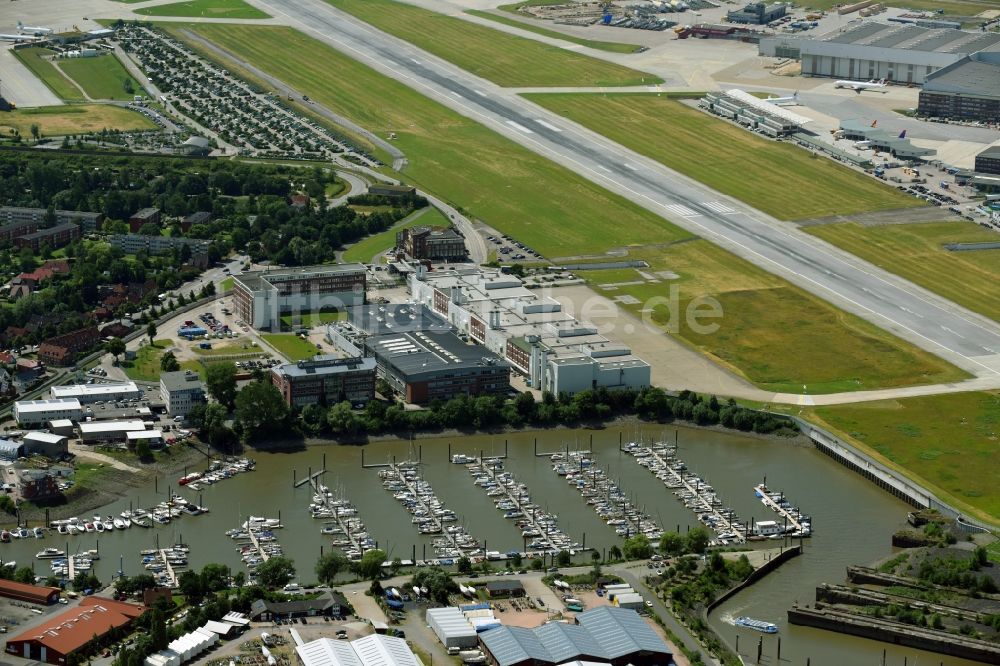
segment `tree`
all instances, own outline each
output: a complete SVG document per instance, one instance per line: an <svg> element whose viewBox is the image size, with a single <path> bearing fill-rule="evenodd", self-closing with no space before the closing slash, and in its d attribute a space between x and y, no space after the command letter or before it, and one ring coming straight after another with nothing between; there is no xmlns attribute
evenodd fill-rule
<svg viewBox="0 0 1000 666"><path fill-rule="evenodd" d="M237 393L235 401L235 419L242 426L245 437L262 431L275 430L282 428L286 421L288 414L288 409L280 392L272 384L263 382L252 382Z"/></svg>
<svg viewBox="0 0 1000 666"><path fill-rule="evenodd" d="M686 546L685 538L680 534L669 530L662 535L659 546L661 551L668 556L675 556L683 554Z"/></svg>
<svg viewBox="0 0 1000 666"><path fill-rule="evenodd" d="M458 573L466 575L472 573L472 563L470 559L466 556L462 556L457 560L456 564Z"/></svg>
<svg viewBox="0 0 1000 666"><path fill-rule="evenodd" d="M30 127L30 131L33 138L37 142L40 137L40 126L36 123L32 123Z"/></svg>
<svg viewBox="0 0 1000 666"><path fill-rule="evenodd" d="M285 585L295 574L294 562L289 558L282 556L275 556L260 564L257 570L257 578L262 586L272 589Z"/></svg>
<svg viewBox="0 0 1000 666"><path fill-rule="evenodd" d="M161 371L168 372L180 370L180 365L172 351L167 351L161 358L160 363Z"/></svg>
<svg viewBox="0 0 1000 666"><path fill-rule="evenodd" d="M149 339L151 345L152 344L157 333L157 328L154 322L150 321L146 328L146 334Z"/></svg>
<svg viewBox="0 0 1000 666"><path fill-rule="evenodd" d="M704 552L708 546L711 536L707 529L701 527L697 527L689 532L686 537L687 545L686 552L699 554Z"/></svg>
<svg viewBox="0 0 1000 666"><path fill-rule="evenodd" d="M206 387L210 396L230 410L234 403L237 391L237 370L235 364L231 362L209 363L206 372Z"/></svg>
<svg viewBox="0 0 1000 666"><path fill-rule="evenodd" d="M207 593L219 592L228 589L231 572L230 568L226 565L214 563L208 563L202 569L200 575L203 590Z"/></svg>
<svg viewBox="0 0 1000 666"><path fill-rule="evenodd" d="M399 571L402 567L402 562L401 558L397 555L393 559L390 564L390 569L392 576L398 575Z"/></svg>
<svg viewBox="0 0 1000 666"><path fill-rule="evenodd" d="M12 580L26 584L34 584L35 580L34 572L31 567L24 566L17 569L14 573Z"/></svg>
<svg viewBox="0 0 1000 666"><path fill-rule="evenodd" d="M334 433L343 434L353 434L360 429L362 422L354 412L351 404L347 401L342 401L331 407L327 414L327 423Z"/></svg>
<svg viewBox="0 0 1000 666"><path fill-rule="evenodd" d="M647 559L653 555L653 548L647 536L643 534L639 534L625 540L622 549L624 557L629 560Z"/></svg>
<svg viewBox="0 0 1000 666"><path fill-rule="evenodd" d="M119 356L125 352L126 348L125 342L121 338L114 337L106 343L105 347L106 351L114 357L116 365L117 364Z"/></svg>
<svg viewBox="0 0 1000 666"><path fill-rule="evenodd" d="M360 560L354 566L355 571L361 578L375 580L381 576L382 566L386 557L385 551L378 549L372 549L365 552Z"/></svg>
<svg viewBox="0 0 1000 666"><path fill-rule="evenodd" d="M572 559L570 553L566 550L560 550L557 555L556 559L558 566L563 567L568 567L572 563Z"/></svg>
<svg viewBox="0 0 1000 666"><path fill-rule="evenodd" d="M428 589L428 596L435 601L443 605L447 605L450 596L458 591L458 585L448 573L448 572L436 566L420 570L412 579L412 585Z"/></svg>
<svg viewBox="0 0 1000 666"><path fill-rule="evenodd" d="M153 455L149 445L145 439L140 439L134 448L137 456L141 462L153 462Z"/></svg>
<svg viewBox="0 0 1000 666"><path fill-rule="evenodd" d="M321 556L315 566L315 572L320 582L331 586L340 572L348 570L350 562L342 553L334 551Z"/></svg>
<svg viewBox="0 0 1000 666"><path fill-rule="evenodd" d="M204 590L201 577L195 572L191 570L182 572L178 580L178 588L190 604L195 605L203 599L205 591Z"/></svg>
<svg viewBox="0 0 1000 666"><path fill-rule="evenodd" d="M157 651L166 649L168 642L167 628L163 614L158 608L153 608L151 612L149 632L152 650Z"/></svg>
<svg viewBox="0 0 1000 666"><path fill-rule="evenodd" d="M608 558L612 561L614 561L622 559L622 550L616 545L612 545L608 551Z"/></svg>

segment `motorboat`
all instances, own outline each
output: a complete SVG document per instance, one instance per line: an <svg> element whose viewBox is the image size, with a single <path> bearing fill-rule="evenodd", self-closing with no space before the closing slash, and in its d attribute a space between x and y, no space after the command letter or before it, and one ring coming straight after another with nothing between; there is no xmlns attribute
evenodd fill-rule
<svg viewBox="0 0 1000 666"><path fill-rule="evenodd" d="M778 626L773 623L748 617L749 616L739 616L734 621L734 625L748 628L765 633L771 634L778 633Z"/></svg>
<svg viewBox="0 0 1000 666"><path fill-rule="evenodd" d="M36 553L36 558L41 559L53 559L63 557L65 556L65 551L53 547L49 547L42 550Z"/></svg>
<svg viewBox="0 0 1000 666"><path fill-rule="evenodd" d="M45 533L42 527L35 527L33 530L33 534L36 539L39 538L43 538L45 537Z"/></svg>

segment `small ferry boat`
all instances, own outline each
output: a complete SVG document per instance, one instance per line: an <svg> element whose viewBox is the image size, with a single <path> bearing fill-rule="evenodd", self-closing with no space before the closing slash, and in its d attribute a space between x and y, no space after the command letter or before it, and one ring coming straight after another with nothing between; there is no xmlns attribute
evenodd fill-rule
<svg viewBox="0 0 1000 666"><path fill-rule="evenodd" d="M51 559L63 557L65 555L65 551L55 548L46 548L36 554L36 558L41 559Z"/></svg>
<svg viewBox="0 0 1000 666"><path fill-rule="evenodd" d="M771 634L778 633L778 626L773 623L744 616L735 618L734 623L737 626L741 626L765 633Z"/></svg>

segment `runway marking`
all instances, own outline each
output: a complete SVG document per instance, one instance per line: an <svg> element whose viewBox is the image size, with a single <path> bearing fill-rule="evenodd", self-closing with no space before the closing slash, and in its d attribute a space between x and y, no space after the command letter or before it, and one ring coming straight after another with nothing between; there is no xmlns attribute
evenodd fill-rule
<svg viewBox="0 0 1000 666"><path fill-rule="evenodd" d="M533 134L534 132L526 127L514 121L508 120L505 122L512 127L524 133L529 134Z"/></svg>
<svg viewBox="0 0 1000 666"><path fill-rule="evenodd" d="M624 166L629 169L633 171L639 171L638 167L635 166L627 163L625 163Z"/></svg>
<svg viewBox="0 0 1000 666"><path fill-rule="evenodd" d="M459 99L463 99L463 96L458 93L454 91L450 91L450 94L455 97Z"/></svg>
<svg viewBox="0 0 1000 666"><path fill-rule="evenodd" d="M605 166L601 165L596 165L597 167L598 168L608 173L612 173L611 169Z"/></svg>
<svg viewBox="0 0 1000 666"><path fill-rule="evenodd" d="M734 209L720 202L704 202L703 205L717 213L724 214L731 214L736 212Z"/></svg>
<svg viewBox="0 0 1000 666"><path fill-rule="evenodd" d="M946 326L942 325L940 327L945 331L962 339L965 339L965 336L953 330Z"/></svg>
<svg viewBox="0 0 1000 666"><path fill-rule="evenodd" d="M417 60L413 58L410 58L411 61L416 64L419 65L421 64L420 61Z"/></svg>
<svg viewBox="0 0 1000 666"><path fill-rule="evenodd" d="M488 97L486 93L482 91L478 90L474 90L474 92L482 97Z"/></svg>
<svg viewBox="0 0 1000 666"><path fill-rule="evenodd" d="M535 119L538 124L550 130L557 132L562 132L563 130L549 123L542 119Z"/></svg>
<svg viewBox="0 0 1000 666"><path fill-rule="evenodd" d="M700 216L700 214L693 210L685 206L678 204L664 204L664 207L675 214L685 217L691 217Z"/></svg>

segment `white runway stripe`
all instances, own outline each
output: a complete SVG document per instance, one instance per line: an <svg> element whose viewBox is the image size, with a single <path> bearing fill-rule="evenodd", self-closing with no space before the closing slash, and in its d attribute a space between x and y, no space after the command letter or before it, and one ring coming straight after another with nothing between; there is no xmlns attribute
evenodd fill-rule
<svg viewBox="0 0 1000 666"><path fill-rule="evenodd" d="M669 211L677 215L688 217L698 216L699 213L685 206L678 204L670 204L663 206Z"/></svg>
<svg viewBox="0 0 1000 666"><path fill-rule="evenodd" d="M733 208L720 202L704 202L704 206L718 213L726 214L736 212Z"/></svg>

